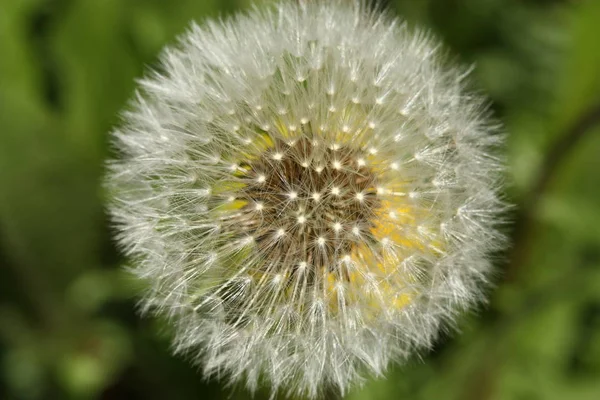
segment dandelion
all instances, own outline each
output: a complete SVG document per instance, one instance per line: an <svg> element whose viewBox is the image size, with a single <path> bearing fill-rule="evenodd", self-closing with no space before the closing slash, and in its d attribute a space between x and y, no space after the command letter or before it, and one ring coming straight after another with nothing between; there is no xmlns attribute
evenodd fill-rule
<svg viewBox="0 0 600 400"><path fill-rule="evenodd" d="M437 41L393 18L369 10L362 4L334 0L296 3L286 2L221 22L208 22L203 28L193 25L176 46L164 51L162 69L141 81L141 89L113 138L120 157L110 163L107 184L112 194L110 210L119 231L118 240L131 260L133 272L148 284L143 308L167 317L174 328L174 350L192 357L208 375L226 376L231 382L244 382L251 391L265 383L278 393L316 397L329 386L343 393L369 375L382 375L391 362L401 362L415 352L431 346L441 328L447 327L459 312L482 299L490 266L490 254L503 245L497 226L502 205L498 195L502 164L492 152L503 141L486 116L482 100L464 92L464 70L444 64Z"/></svg>

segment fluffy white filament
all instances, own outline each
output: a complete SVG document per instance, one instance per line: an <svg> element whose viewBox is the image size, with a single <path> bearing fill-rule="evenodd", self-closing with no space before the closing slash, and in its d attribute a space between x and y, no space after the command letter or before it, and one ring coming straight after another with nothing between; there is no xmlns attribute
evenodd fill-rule
<svg viewBox="0 0 600 400"><path fill-rule="evenodd" d="M390 17L371 12L360 4L335 0L281 4L223 21L192 27L176 46L164 51L162 69L141 81L141 90L113 139L121 157L111 162L106 184L112 192L111 212L134 273L147 282L149 288L143 302L144 308L168 317L175 328L175 350L192 356L208 374L227 376L232 382L243 381L251 391L264 382L279 392L316 397L327 386L343 392L367 374L382 375L391 361L400 362L417 350L431 346L437 332L461 310L482 298L491 252L502 246L502 236L495 230L502 207L497 195L502 164L491 152L502 140L485 116L482 100L464 93L464 71L443 65L437 42Z"/></svg>

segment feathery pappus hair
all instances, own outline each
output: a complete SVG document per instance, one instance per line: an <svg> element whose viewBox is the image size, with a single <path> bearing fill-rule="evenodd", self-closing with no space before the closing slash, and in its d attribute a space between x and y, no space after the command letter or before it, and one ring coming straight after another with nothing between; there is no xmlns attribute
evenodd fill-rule
<svg viewBox="0 0 600 400"><path fill-rule="evenodd" d="M120 156L110 162L106 182L111 198L109 209L118 231L118 241L130 259L132 271L148 285L142 308L165 317L174 328L174 348L200 364L207 376L216 375L245 384L251 391L264 384L277 393L315 398L330 386L342 394L369 375L382 375L391 362L402 362L417 351L430 348L440 330L452 323L456 314L483 299L491 266L490 255L505 244L498 228L504 206L500 198L502 163L496 152L504 139L489 119L484 100L465 90L466 70L447 63L437 40L391 16L370 9L362 2L335 0L307 2L286 1L217 22L195 25L162 55L162 67L141 80L138 94L111 139Z"/></svg>

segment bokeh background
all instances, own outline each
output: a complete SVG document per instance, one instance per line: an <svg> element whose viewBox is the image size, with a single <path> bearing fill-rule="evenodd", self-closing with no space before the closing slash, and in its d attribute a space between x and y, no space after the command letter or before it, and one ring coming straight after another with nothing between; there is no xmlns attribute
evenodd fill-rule
<svg viewBox="0 0 600 400"><path fill-rule="evenodd" d="M123 269L125 261L116 249L103 206L101 183L103 161L108 154L107 133L119 121L118 114L133 94L135 78L157 63L159 50L183 32L191 19L225 16L250 6L247 0L0 0L0 399L245 399L251 396L242 389L203 379L197 369L169 353L169 332L162 322L136 315L135 295L139 289ZM567 400L600 399L600 0L392 0L379 2L411 23L423 25L438 35L459 62L477 65L472 75L475 89L489 94L491 108L508 133L508 198L516 205L505 230L512 237L512 248L497 257L497 272L489 303L458 321L459 332L444 333L431 352L392 369L385 379L368 380L363 388L350 393L348 399ZM269 397L267 391L256 395L257 400Z"/></svg>

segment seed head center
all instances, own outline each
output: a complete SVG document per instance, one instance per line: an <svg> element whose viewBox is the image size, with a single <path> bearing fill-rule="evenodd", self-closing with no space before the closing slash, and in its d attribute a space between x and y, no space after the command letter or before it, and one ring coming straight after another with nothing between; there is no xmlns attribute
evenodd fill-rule
<svg viewBox="0 0 600 400"><path fill-rule="evenodd" d="M313 140L303 139L289 142L275 140L272 147L255 159L245 165L245 185L241 192L248 205L243 207L238 226L241 234L255 237L258 248L266 265L280 265L305 262L316 268L334 268L335 264L357 244L366 238L356 235L357 228L360 232L368 232L380 203L377 197L377 175L366 163L356 162L366 157L363 150L337 144L333 146L315 145Z"/></svg>

